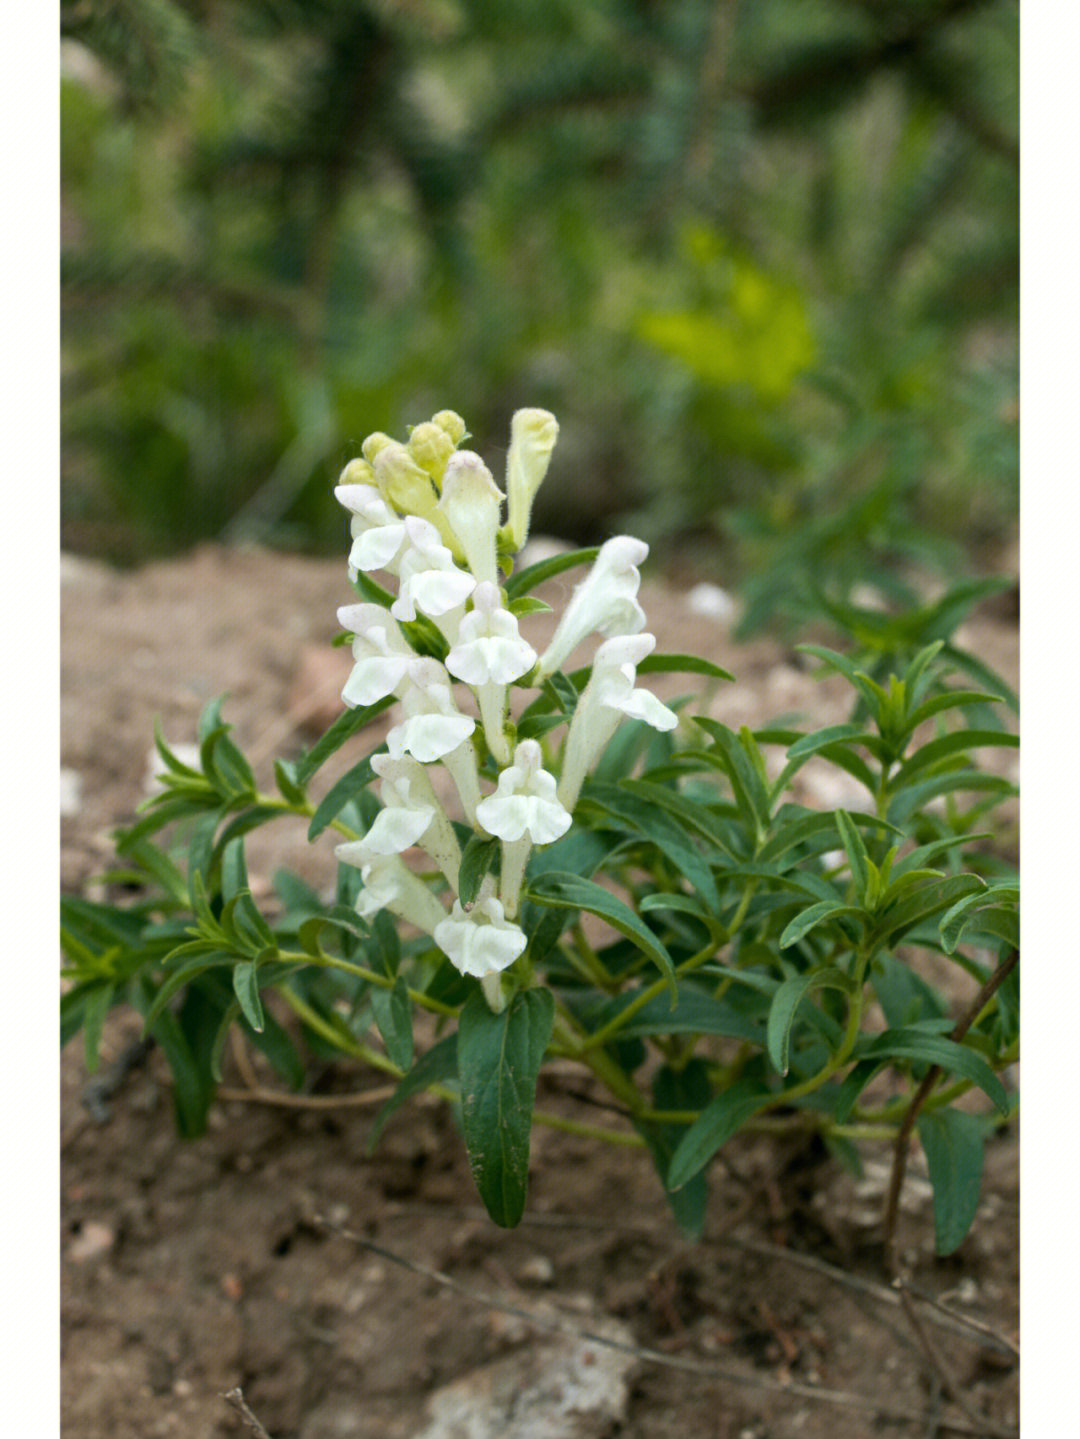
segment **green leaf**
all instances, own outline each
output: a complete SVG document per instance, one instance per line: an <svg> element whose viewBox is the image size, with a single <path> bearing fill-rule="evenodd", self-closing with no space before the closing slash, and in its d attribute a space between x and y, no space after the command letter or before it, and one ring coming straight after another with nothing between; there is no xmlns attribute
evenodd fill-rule
<svg viewBox="0 0 1080 1439"><path fill-rule="evenodd" d="M222 876L221 883L223 899L227 901L235 899L241 892L248 892L249 884L242 837L238 837L226 843L222 855Z"/></svg>
<svg viewBox="0 0 1080 1439"><path fill-rule="evenodd" d="M647 805L669 811L684 828L696 833L727 854L731 853L728 839L722 824L704 804L689 798L675 789L659 783L655 783L646 778L639 779L623 779L618 788L643 800Z"/></svg>
<svg viewBox="0 0 1080 1439"><path fill-rule="evenodd" d="M509 603L508 607L511 613L519 618L537 613L552 612L552 606L544 601L532 595L520 595Z"/></svg>
<svg viewBox="0 0 1080 1439"><path fill-rule="evenodd" d="M118 852L122 852L126 858L146 872L147 876L153 879L174 903L186 907L189 899L188 885L179 869L167 855L147 839L135 839L125 836L124 841L118 844Z"/></svg>
<svg viewBox="0 0 1080 1439"><path fill-rule="evenodd" d="M669 1189L677 1190L699 1173L728 1139L750 1118L770 1101L772 1094L761 1081L742 1077L709 1103L686 1132L676 1149L668 1169L667 1182Z"/></svg>
<svg viewBox="0 0 1080 1439"><path fill-rule="evenodd" d="M347 771L329 790L317 807L308 827L308 841L313 841L336 819L345 805L367 789L375 775L371 765L372 756L368 755Z"/></svg>
<svg viewBox="0 0 1080 1439"><path fill-rule="evenodd" d="M708 1192L706 1175L700 1172L678 1190L668 1189L667 1177L672 1155L687 1126L676 1124L662 1124L654 1121L635 1124L649 1146L657 1170L664 1185L677 1223L685 1235L699 1239L704 1223ZM693 1058L678 1071L665 1063L656 1073L652 1087L653 1105L660 1110L697 1110L707 1104L711 1096L706 1062L700 1058Z"/></svg>
<svg viewBox="0 0 1080 1439"><path fill-rule="evenodd" d="M245 960L236 964L233 971L233 988L245 1019L254 1031L261 1032L265 1025L259 990L256 964L254 960Z"/></svg>
<svg viewBox="0 0 1080 1439"><path fill-rule="evenodd" d="M709 660L693 655L677 653L665 654L654 653L645 657L636 665L636 671L639 676L654 673L687 673L698 674L726 681L734 681L734 675Z"/></svg>
<svg viewBox="0 0 1080 1439"><path fill-rule="evenodd" d="M694 716L695 721L712 737L715 745L715 755L728 775L737 806L758 840L763 837L768 827L769 815L769 801L767 792L758 772L738 737L726 726L707 717Z"/></svg>
<svg viewBox="0 0 1080 1439"><path fill-rule="evenodd" d="M549 907L583 910L601 917L632 941L655 963L668 980L674 1000L678 996L673 961L665 946L626 903L593 881L571 873L555 871L539 875L530 880L527 896L532 902Z"/></svg>
<svg viewBox="0 0 1080 1439"><path fill-rule="evenodd" d="M213 1095L213 1085L209 1074L200 1066L177 1017L168 1009L164 1009L148 1027L149 1032L160 1046L172 1071L174 1082L174 1101L179 1131L185 1137L194 1138L205 1130L206 1117Z"/></svg>
<svg viewBox="0 0 1080 1439"><path fill-rule="evenodd" d="M767 994L756 992L741 1004L733 1002L731 997L718 999L687 982L680 983L677 1001L673 1009L663 995L640 1007L618 1032L621 1038L679 1034L708 1034L743 1040L759 1046L763 1042L765 1013L775 980L766 980ZM594 1005L574 1004L575 1011L593 1033L607 1024L639 997L631 991ZM749 985L754 982L735 970L732 977Z"/></svg>
<svg viewBox="0 0 1080 1439"><path fill-rule="evenodd" d="M988 1063L977 1051L938 1034L927 1033L912 1027L901 1030L890 1030L867 1041L860 1041L856 1052L858 1058L883 1058L935 1065L947 1072L959 1075L979 1087L1003 1113L1008 1113L1008 1098L1003 1085Z"/></svg>
<svg viewBox="0 0 1080 1439"><path fill-rule="evenodd" d="M927 720L937 714L950 709L978 704L1003 703L1003 696L983 691L948 690L930 698L908 713L905 718L902 732L904 736L909 735Z"/></svg>
<svg viewBox="0 0 1080 1439"><path fill-rule="evenodd" d="M502 1014L493 1014L479 989L474 990L460 1016L457 1044L463 1130L474 1181L491 1219L502 1227L516 1227L523 1214L528 1180L529 1143L537 1077L554 1024L554 998L547 989L533 989L516 994Z"/></svg>
<svg viewBox="0 0 1080 1439"><path fill-rule="evenodd" d="M513 574L506 582L504 589L508 600L512 600L531 591L546 581L571 568L592 563L599 553L599 547L589 547L559 555L537 563Z"/></svg>
<svg viewBox="0 0 1080 1439"><path fill-rule="evenodd" d="M900 899L882 908L874 918L874 933L886 941L890 948L894 946L905 933L935 914L949 909L959 899L973 892L986 892L986 882L973 874L962 874L943 879L933 880L911 892L905 891ZM910 881L913 876L909 873L901 878Z"/></svg>
<svg viewBox="0 0 1080 1439"><path fill-rule="evenodd" d="M90 1074L96 1073L99 1061L99 1046L104 1021L114 1001L116 987L112 982L93 986L87 991L83 1014L86 1071Z"/></svg>
<svg viewBox="0 0 1080 1439"><path fill-rule="evenodd" d="M960 1246L974 1219L980 1198L984 1153L984 1122L976 1115L949 1108L921 1116L917 1121L918 1134L926 1156L933 1193L933 1206L937 1253L948 1255Z"/></svg>
<svg viewBox="0 0 1080 1439"><path fill-rule="evenodd" d="M786 1076L789 1069L789 1044L796 1013L804 997L814 989L829 988L850 993L852 986L849 977L834 966L793 976L781 983L772 1001L767 1025L766 1040L769 1056L779 1073Z"/></svg>
<svg viewBox="0 0 1080 1439"><path fill-rule="evenodd" d="M296 781L304 786L311 777L333 753L373 720L396 702L396 696L390 695L370 706L345 710L313 747L298 759L295 764Z"/></svg>
<svg viewBox="0 0 1080 1439"><path fill-rule="evenodd" d="M491 869L499 855L500 840L474 833L463 849L459 874L458 895L462 906L474 903L484 878Z"/></svg>
<svg viewBox="0 0 1080 1439"><path fill-rule="evenodd" d="M856 743L865 745L874 741L876 737L862 726L849 723L843 723L827 727L804 736L790 745L787 756L791 759L804 759L831 745L842 742Z"/></svg>
<svg viewBox="0 0 1080 1439"><path fill-rule="evenodd" d="M235 963L235 955L205 946L200 942L197 951L191 952L185 946L172 952L165 960L170 966L170 971L157 989L144 1014L145 1022L149 1028L166 1006L172 997L200 974L210 969L231 966ZM175 967L171 966L172 958L182 953L191 955L184 962Z"/></svg>
<svg viewBox="0 0 1080 1439"><path fill-rule="evenodd" d="M683 828L666 809L650 803L623 786L588 781L582 793L582 800L595 805L614 819L619 826L645 838L655 845L687 879L704 899L714 913L720 908L720 899L711 870L688 838Z"/></svg>
<svg viewBox="0 0 1080 1439"><path fill-rule="evenodd" d="M942 918L940 924L942 943L946 953L953 954L965 929L975 920L977 915L983 908L1004 901L1004 907L1014 907L1019 899L1019 892L1015 885L996 884L983 891L966 895L949 908Z"/></svg>
<svg viewBox="0 0 1080 1439"><path fill-rule="evenodd" d="M868 853L862 837L846 811L837 809L835 816L838 830L849 863L857 897L862 908L872 909L876 896L872 895L872 875L876 877L876 870L872 869Z"/></svg>
<svg viewBox="0 0 1080 1439"><path fill-rule="evenodd" d="M839 672L859 691L872 714L878 714L882 693L881 688L849 658L824 646L813 644L801 644L795 647L801 652L812 654L823 662L826 666Z"/></svg>
<svg viewBox="0 0 1080 1439"><path fill-rule="evenodd" d="M274 761L275 778L279 791L288 803L303 808L307 803L307 797L304 789L297 781L295 764L279 758Z"/></svg>
<svg viewBox="0 0 1080 1439"><path fill-rule="evenodd" d="M382 1038L389 1058L403 1071L408 1071L413 1058L412 1010L404 977L399 974L391 990L373 986L369 996L376 1025Z"/></svg>
<svg viewBox="0 0 1080 1439"><path fill-rule="evenodd" d="M762 863L770 862L797 846L808 845L816 852L835 849L839 846L832 841L839 838L834 812L798 812L795 806L786 806L781 811L773 834L758 853L757 858ZM877 832L887 832L903 840L906 832L870 814L856 811L849 814L849 819L852 823Z"/></svg>
<svg viewBox="0 0 1080 1439"><path fill-rule="evenodd" d="M849 905L838 899L828 899L810 906L794 917L785 928L778 942L780 948L786 948L796 943L820 923L827 919L840 916L865 917L865 912L860 908Z"/></svg>
<svg viewBox="0 0 1080 1439"><path fill-rule="evenodd" d="M386 1124L399 1107L410 1097L434 1084L456 1079L458 1071L457 1048L457 1032L444 1037L423 1054L404 1077L395 1092L378 1113L373 1123L366 1147L369 1154L373 1151Z"/></svg>
<svg viewBox="0 0 1080 1439"><path fill-rule="evenodd" d="M904 788L915 774L956 755L965 754L968 750L981 747L1017 747L1020 743L1017 735L1001 731L961 729L929 741L904 762L892 780L893 788Z"/></svg>

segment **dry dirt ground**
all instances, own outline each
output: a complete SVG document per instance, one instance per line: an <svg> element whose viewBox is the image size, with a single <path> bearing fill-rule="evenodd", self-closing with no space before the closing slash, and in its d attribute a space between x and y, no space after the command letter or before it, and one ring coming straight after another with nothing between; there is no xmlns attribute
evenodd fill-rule
<svg viewBox="0 0 1080 1439"><path fill-rule="evenodd" d="M618 1435L628 1439L847 1439L1009 1433L1018 1418L1015 1356L977 1325L1015 1342L1017 1323L1017 1138L1004 1132L989 1149L980 1214L963 1247L946 1261L934 1256L928 1189L915 1153L901 1211L901 1248L914 1286L942 1302L949 1314L920 1301L917 1325L880 1279L879 1215L887 1154L868 1152L866 1174L857 1182L818 1151L755 1136L734 1140L717 1165L704 1239L690 1244L675 1229L650 1166L640 1153L537 1127L527 1217L515 1232L492 1227L476 1203L461 1142L445 1105L421 1100L397 1115L372 1157L365 1148L374 1107L354 1091L369 1081L339 1066L297 1107L244 1092L276 1083L248 1054L231 1055L206 1136L186 1143L175 1136L167 1065L153 1052L114 1098L107 1122L94 1121L83 1105L84 1062L78 1041L63 1054L63 1420L67 1439L141 1439L259 1433L222 1395L238 1386L272 1439L588 1439ZM337 605L352 599L341 563L210 547L124 576L82 559L64 559L63 578L63 885L80 893L109 860L109 829L128 818L143 795L154 715L173 744L191 742L202 705L227 690L226 716L265 784L275 755L294 755L336 711L343 652L330 649ZM737 676L712 702L721 719L759 724L799 710L821 724L843 717L844 694L816 682L773 641L737 646L719 621L688 613L684 594L647 583L641 597L660 648L706 653ZM321 886L332 872L328 850L283 826L253 836L248 863L256 888L284 864ZM985 612L968 623L965 642L1015 683L1016 625ZM583 1111L559 1076L542 1080L540 1104L581 1119ZM114 1013L105 1029L106 1064L139 1030L134 1016ZM806 781L822 806L848 802L811 774Z"/></svg>

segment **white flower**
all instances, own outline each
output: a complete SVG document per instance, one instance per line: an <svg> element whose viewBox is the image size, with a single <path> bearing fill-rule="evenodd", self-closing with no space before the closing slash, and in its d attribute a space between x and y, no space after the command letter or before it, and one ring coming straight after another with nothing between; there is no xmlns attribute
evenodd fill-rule
<svg viewBox="0 0 1080 1439"><path fill-rule="evenodd" d="M616 636L601 644L595 654L591 676L581 695L570 726L558 795L565 808L572 811L586 773L612 737L623 717L638 719L659 730L668 731L678 726L678 716L649 691L635 689L636 667L655 646L655 637L648 633Z"/></svg>
<svg viewBox="0 0 1080 1439"><path fill-rule="evenodd" d="M582 640L594 631L607 637L635 634L644 628L645 616L636 598L640 584L639 566L648 555L648 545L632 536L616 536L602 546L588 575L576 588L560 620L548 649L540 660L539 674L545 676L557 670Z"/></svg>
<svg viewBox="0 0 1080 1439"><path fill-rule="evenodd" d="M502 494L480 456L471 451L458 450L449 458L442 479L442 492L439 509L457 540L457 544L476 580L495 583L497 579L496 544L501 512Z"/></svg>
<svg viewBox="0 0 1080 1439"><path fill-rule="evenodd" d="M482 581L473 593L474 608L460 620L454 645L446 659L447 670L473 687L477 697L488 747L499 765L509 763L510 753L504 730L507 685L527 673L536 664L536 652L519 634L516 617L502 604L500 592L494 583Z"/></svg>
<svg viewBox="0 0 1080 1439"><path fill-rule="evenodd" d="M526 542L534 497L547 471L559 428L554 415L543 409L522 409L515 413L511 422L511 441L507 463L508 528L512 549L518 552Z"/></svg>
<svg viewBox="0 0 1080 1439"><path fill-rule="evenodd" d="M406 756L395 759L385 753L372 757L371 766L380 779L380 797L384 806L361 842L372 852L382 854L400 853L414 845L420 845L437 864L453 888L457 887L460 862L460 848L450 822L423 767L413 758Z"/></svg>
<svg viewBox="0 0 1080 1439"><path fill-rule="evenodd" d="M367 706L394 693L404 679L415 656L390 613L379 605L362 603L339 607L337 614L343 628L353 633L352 649L355 665L341 693L345 703L351 707Z"/></svg>
<svg viewBox="0 0 1080 1439"><path fill-rule="evenodd" d="M536 652L520 635L516 617L502 604L497 584L485 581L477 585L472 597L474 607L461 621L456 642L445 660L449 672L473 687L491 683L506 685L526 674L536 662Z"/></svg>
<svg viewBox="0 0 1080 1439"><path fill-rule="evenodd" d="M513 963L527 946L527 937L519 927L505 919L503 907L497 898L489 894L478 899L468 913L462 907L460 901L455 901L451 913L434 928L433 935L436 943L461 973L480 978L499 973Z"/></svg>
<svg viewBox="0 0 1080 1439"><path fill-rule="evenodd" d="M363 886L354 907L361 917L370 918L385 909L430 934L446 919L446 912L429 888L404 863L398 855L386 855L375 853L361 840L338 845L334 851L341 862L360 868Z"/></svg>
<svg viewBox="0 0 1080 1439"><path fill-rule="evenodd" d="M482 800L477 807L476 816L483 828L507 842L517 841L527 836L533 844L548 844L563 836L571 824L571 816L559 801L555 778L542 767L542 752L536 739L521 741L515 751L513 764L500 773L495 793Z"/></svg>
<svg viewBox="0 0 1080 1439"><path fill-rule="evenodd" d="M342 505L352 512L351 531L353 542L348 559L350 577L355 578L356 571L386 570L392 567L406 540L405 522L396 515L373 485L366 483L345 483L335 487L335 496ZM366 465L367 461L353 461L353 465ZM351 465L344 473L348 475Z"/></svg>
<svg viewBox="0 0 1080 1439"><path fill-rule="evenodd" d="M424 764L447 756L471 736L475 728L475 719L459 713L453 699L449 674L439 662L430 658L413 656L407 670L401 694L405 718L387 733L387 743L390 755L396 759L407 753Z"/></svg>
<svg viewBox="0 0 1080 1439"><path fill-rule="evenodd" d="M434 525L409 515L404 521L408 544L400 565L401 584L398 596L391 607L391 614L398 620L415 621L417 608L433 617L447 615L462 605L475 588L475 578L456 566L450 551L442 542Z"/></svg>

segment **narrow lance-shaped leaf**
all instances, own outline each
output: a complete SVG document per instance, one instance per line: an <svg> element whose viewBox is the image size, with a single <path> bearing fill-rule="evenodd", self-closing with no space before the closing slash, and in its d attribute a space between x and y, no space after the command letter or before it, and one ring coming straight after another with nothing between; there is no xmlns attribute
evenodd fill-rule
<svg viewBox="0 0 1080 1439"><path fill-rule="evenodd" d="M669 981L674 1001L676 993L676 981L673 961L665 946L626 903L595 882L563 871L538 875L529 885L527 897L536 904L552 907L585 910L602 918L634 942L657 966Z"/></svg>
<svg viewBox="0 0 1080 1439"><path fill-rule="evenodd" d="M667 1187L675 1191L700 1172L719 1149L745 1122L768 1103L771 1097L770 1091L758 1080L740 1079L710 1102L686 1132L676 1149L668 1169Z"/></svg>
<svg viewBox="0 0 1080 1439"><path fill-rule="evenodd" d="M256 964L252 959L236 964L233 973L233 988L243 1014L251 1028L260 1033L264 1027L264 1017L260 998Z"/></svg>
<svg viewBox="0 0 1080 1439"><path fill-rule="evenodd" d="M515 1227L523 1216L528 1180L529 1142L537 1076L554 1024L554 998L546 988L519 992L501 1014L493 1014L479 990L475 991L461 1012L458 1035L458 1071L461 1087L462 1123L474 1181L490 1217L502 1227Z"/></svg>
<svg viewBox="0 0 1080 1439"><path fill-rule="evenodd" d="M399 975L391 989L372 987L370 997L375 1022L386 1048L389 1058L402 1070L407 1071L412 1063L413 1052L412 1010L404 977Z"/></svg>
<svg viewBox="0 0 1080 1439"><path fill-rule="evenodd" d="M974 1219L980 1196L984 1154L984 1121L978 1116L950 1108L921 1116L917 1122L919 1138L925 1152L933 1194L934 1221L937 1252L943 1256L952 1253L964 1239Z"/></svg>
<svg viewBox="0 0 1080 1439"><path fill-rule="evenodd" d="M434 1084L452 1080L457 1077L457 1034L453 1033L444 1037L423 1054L404 1077L394 1093L379 1112L374 1121L367 1141L367 1150L369 1154L373 1151L386 1124L399 1107L410 1097Z"/></svg>
<svg viewBox="0 0 1080 1439"><path fill-rule="evenodd" d="M815 989L830 988L849 993L852 987L849 977L833 966L820 970L812 971L793 976L781 984L772 1001L767 1026L767 1049L774 1065L782 1075L788 1074L790 1037L797 1011L804 997Z"/></svg>

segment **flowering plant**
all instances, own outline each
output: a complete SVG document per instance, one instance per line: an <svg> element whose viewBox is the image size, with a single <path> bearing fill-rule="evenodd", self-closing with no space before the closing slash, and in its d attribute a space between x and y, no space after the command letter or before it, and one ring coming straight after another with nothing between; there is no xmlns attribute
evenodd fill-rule
<svg viewBox="0 0 1080 1439"><path fill-rule="evenodd" d="M480 1195L495 1222L513 1226L523 1215L533 1119L648 1149L680 1224L693 1233L704 1221L708 1162L740 1128L814 1133L855 1166L857 1141L893 1141L897 1174L915 1125L930 1164L939 1248L956 1248L975 1215L985 1136L1016 1109L1001 1077L1018 1054L1016 874L979 822L1015 792L1011 781L976 768L972 751L1011 744L987 670L947 641L963 607L957 595L864 634L881 641L859 660L816 645L805 650L855 691L850 722L806 732L788 723L735 733L686 696L667 704L648 688L648 675L685 673L709 690L732 677L704 657L657 653L638 594L647 546L631 537L516 568L559 429L549 412L523 409L513 417L504 494L450 410L413 429L406 443L371 434L335 491L352 520L348 571L359 598L337 612L354 657L341 716L308 753L275 763L277 793L264 793L214 703L202 716L198 765L185 764L158 735L164 789L118 837L119 878L144 890L134 906L65 898L63 939L71 984L62 1002L65 1037L83 1028L92 1067L105 1012L115 1003L133 1003L172 1063L180 1128L199 1133L219 1077L222 1040L236 1022L294 1087L305 1077L301 1048L357 1058L400 1081L372 1127L372 1141L408 1097L430 1088L454 1103ZM336 889L329 899L282 873L277 914L257 907L246 878L245 837L258 825L287 813L307 817L310 837L338 832ZM578 1064L604 1086L630 1128L606 1129L533 1109L541 1066L552 1057ZM863 792L860 804L826 813L791 800L793 780L809 762L836 767ZM587 564L542 653L530 642L528 617L551 608L534 593L548 580ZM308 788L321 767L385 711L393 724L316 803ZM955 1021L920 960L932 951L954 962L976 991L971 1012ZM416 1055L416 1011L431 1012L443 1034ZM982 689L948 684L956 669L979 673ZM981 1090L996 1114L955 1103Z"/></svg>

